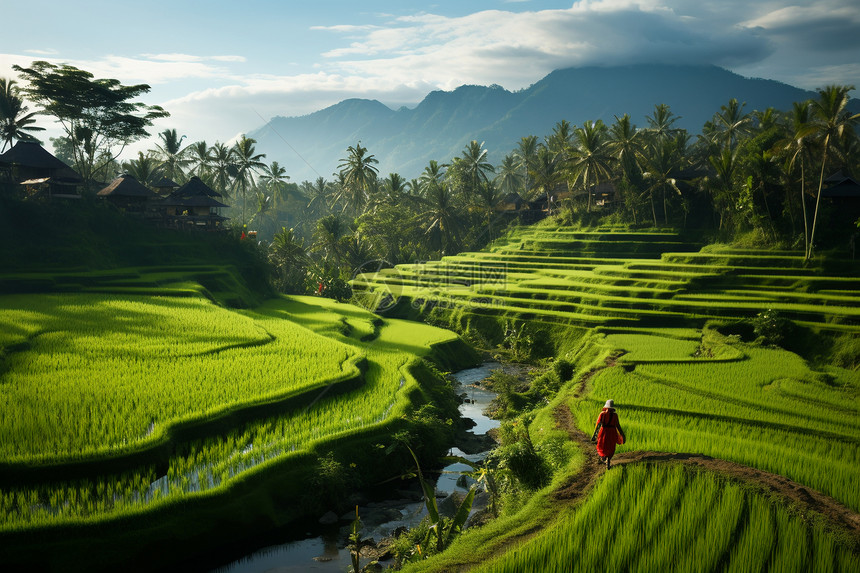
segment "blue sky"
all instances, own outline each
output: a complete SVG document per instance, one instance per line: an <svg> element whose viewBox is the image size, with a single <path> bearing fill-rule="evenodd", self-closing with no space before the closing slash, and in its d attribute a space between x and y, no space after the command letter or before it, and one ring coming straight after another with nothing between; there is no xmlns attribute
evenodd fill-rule
<svg viewBox="0 0 860 573"><path fill-rule="evenodd" d="M433 89L449 90L463 84L499 84L511 91L529 86L554 69L573 66L642 63L716 64L748 76L777 79L809 90L832 83L860 85L860 11L855 0L585 0L577 3L551 0L426 2L284 1L154 0L143 3L85 0L28 0L3 6L4 24L0 42L0 76L14 77L13 64L26 65L37 59L69 63L103 77L119 78L124 83L149 83L153 88L143 101L164 106L173 116L161 121L155 129L175 128L190 141L225 141L259 126L274 115L304 115L351 97L374 98L391 106L414 105Z"/></svg>

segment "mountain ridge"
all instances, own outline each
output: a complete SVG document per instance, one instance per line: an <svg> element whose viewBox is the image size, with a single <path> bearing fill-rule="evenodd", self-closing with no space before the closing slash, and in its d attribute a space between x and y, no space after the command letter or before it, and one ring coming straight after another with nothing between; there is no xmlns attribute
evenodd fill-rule
<svg viewBox="0 0 860 573"><path fill-rule="evenodd" d="M626 112L638 127L646 126L645 116L651 113L657 104L666 103L679 118L676 125L694 134L733 97L746 104L745 113L772 107L781 111L790 110L793 102L815 97L816 93L773 80L744 77L716 66L653 65L556 69L527 88L511 92L499 86L462 85L452 91L431 91L416 107L394 110L376 100L351 98L307 115L295 117L277 116L248 135L258 141L257 150L286 167L292 181L312 180L320 176L331 179L348 146L361 142L377 159L380 177L395 171L407 179L417 177L431 159L448 163L472 139L485 142L490 162L497 165L505 155L515 148L522 137L530 135L545 136L563 119L580 126L584 121L601 119L609 125Z"/></svg>

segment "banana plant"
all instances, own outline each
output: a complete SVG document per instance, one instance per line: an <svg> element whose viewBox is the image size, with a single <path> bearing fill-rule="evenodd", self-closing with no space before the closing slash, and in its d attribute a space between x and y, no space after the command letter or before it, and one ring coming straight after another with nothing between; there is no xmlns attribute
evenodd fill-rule
<svg viewBox="0 0 860 573"><path fill-rule="evenodd" d="M469 491L460 504L452 520L448 523L440 516L436 501L434 485L424 479L417 457L410 447L406 446L415 461L417 476L423 492L425 505L431 522L427 535L422 544L426 545L430 542L430 538L435 535L436 547L437 551L441 551L451 543L456 535L461 531L470 513L476 491L474 485Z"/></svg>

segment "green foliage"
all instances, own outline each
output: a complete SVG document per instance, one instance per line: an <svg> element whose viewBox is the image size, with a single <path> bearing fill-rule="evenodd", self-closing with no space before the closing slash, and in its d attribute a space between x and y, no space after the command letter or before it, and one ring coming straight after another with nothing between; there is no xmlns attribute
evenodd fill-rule
<svg viewBox="0 0 860 573"><path fill-rule="evenodd" d="M568 382L572 377L574 373L574 365L566 359L561 358L553 361L553 371L560 383Z"/></svg>
<svg viewBox="0 0 860 573"><path fill-rule="evenodd" d="M91 181L100 172L96 162L103 154L113 159L111 152L117 146L123 147L148 135L147 129L155 120L170 115L159 106L148 106L135 100L141 95L149 92L150 86L144 84L125 86L115 79L94 79L93 74L66 64L58 65L43 61L35 61L27 68L12 66L29 82L25 92L30 100L40 105L44 113L55 117L60 123L73 146L75 158L75 166L86 181Z"/></svg>
<svg viewBox="0 0 860 573"><path fill-rule="evenodd" d="M782 317L779 312L769 309L758 314L751 320L754 332L757 336L762 338L765 344L781 345L787 339L791 337L795 330L793 324L788 320Z"/></svg>
<svg viewBox="0 0 860 573"><path fill-rule="evenodd" d="M525 488L531 490L539 489L547 484L551 476L551 469L545 459L539 455L531 439L525 419L519 419L504 423L500 429L501 445L493 454L493 458L497 461L499 468L510 471L513 477Z"/></svg>

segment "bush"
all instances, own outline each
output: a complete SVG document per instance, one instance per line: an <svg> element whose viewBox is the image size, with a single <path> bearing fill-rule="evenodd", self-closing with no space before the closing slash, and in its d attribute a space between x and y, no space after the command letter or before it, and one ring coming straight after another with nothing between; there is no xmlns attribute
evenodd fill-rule
<svg viewBox="0 0 860 573"><path fill-rule="evenodd" d="M789 320L784 318L775 310L769 309L760 313L752 320L753 330L756 336L762 339L764 344L780 345L795 332L794 324Z"/></svg>
<svg viewBox="0 0 860 573"><path fill-rule="evenodd" d="M574 365L566 359L559 359L554 362L553 367L554 372L558 378L559 382L562 383L569 381L572 377L574 373Z"/></svg>

